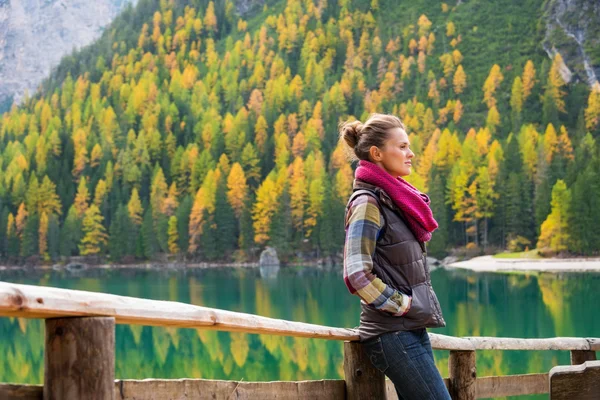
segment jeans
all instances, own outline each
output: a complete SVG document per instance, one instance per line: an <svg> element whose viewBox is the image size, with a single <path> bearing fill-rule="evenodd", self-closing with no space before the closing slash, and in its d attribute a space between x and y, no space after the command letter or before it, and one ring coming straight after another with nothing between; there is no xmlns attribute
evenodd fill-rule
<svg viewBox="0 0 600 400"><path fill-rule="evenodd" d="M427 399L434 400L450 400L451 398L442 378L435 365L433 354L427 331L423 328L409 331L388 332L362 342L363 348L374 366L393 381L399 400L423 400Z"/></svg>

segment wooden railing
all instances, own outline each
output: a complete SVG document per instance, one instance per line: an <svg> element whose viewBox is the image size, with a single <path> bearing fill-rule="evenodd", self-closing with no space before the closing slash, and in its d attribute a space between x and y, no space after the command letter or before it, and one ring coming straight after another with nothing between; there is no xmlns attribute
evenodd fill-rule
<svg viewBox="0 0 600 400"><path fill-rule="evenodd" d="M46 322L44 386L0 384L0 399L121 399L246 398L365 399L397 399L392 383L373 367L357 341L359 337L354 329L336 328L283 320L174 302L150 300L107 294L0 282L0 317L43 318ZM197 379L157 380L114 380L114 327L115 323L220 330L224 331L279 335L344 341L344 380L330 380L287 382L245 382ZM525 339L482 337L455 337L429 333L433 349L450 350L449 375L445 380L453 399L466 399L548 393L548 373L504 376L476 377L476 350L570 350L572 365L596 359L596 351L600 350L600 338L567 338Z"/></svg>

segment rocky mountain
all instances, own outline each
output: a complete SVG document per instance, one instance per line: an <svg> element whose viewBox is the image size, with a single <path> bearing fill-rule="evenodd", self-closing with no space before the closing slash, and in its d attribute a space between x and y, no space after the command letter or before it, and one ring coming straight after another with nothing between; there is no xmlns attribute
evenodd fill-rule
<svg viewBox="0 0 600 400"><path fill-rule="evenodd" d="M577 79L587 82L590 86L597 82L600 76L600 2L596 0L549 0L544 5L545 36L542 45L547 53L551 58L558 50L565 61L568 68L562 70L563 78L568 82L574 74Z"/></svg>
<svg viewBox="0 0 600 400"><path fill-rule="evenodd" d="M47 77L52 67L56 65L64 55L69 53L75 48L79 48L92 42L100 36L104 27L126 6L137 1L134 0L0 0L0 112L9 107L13 98L18 103L26 92L33 93L43 78Z"/></svg>

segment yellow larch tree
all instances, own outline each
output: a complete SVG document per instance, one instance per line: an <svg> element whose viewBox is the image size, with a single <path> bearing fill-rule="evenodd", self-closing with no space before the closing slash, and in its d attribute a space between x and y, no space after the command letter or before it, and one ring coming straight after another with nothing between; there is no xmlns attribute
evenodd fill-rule
<svg viewBox="0 0 600 400"><path fill-rule="evenodd" d="M40 215L40 219L38 232L39 236L39 253L42 258L47 262L50 258L47 251L48 249L47 243L48 225L48 216L45 212Z"/></svg>
<svg viewBox="0 0 600 400"><path fill-rule="evenodd" d="M104 219L96 205L93 204L87 208L83 219L82 228L84 235L79 246L81 256L82 255L94 255L99 254L107 243L108 237L105 228L102 223Z"/></svg>
<svg viewBox="0 0 600 400"><path fill-rule="evenodd" d="M554 252L560 252L568 249L568 244L570 239L568 231L568 223L570 216L570 211L571 195L570 191L563 180L558 180L552 189L551 212L541 226L540 233L537 245L537 249L548 249Z"/></svg>
<svg viewBox="0 0 600 400"><path fill-rule="evenodd" d="M263 244L270 239L269 234L272 218L277 208L279 197L279 191L271 175L269 175L258 188L256 192L256 201L254 205L252 214L255 237L254 239L256 243Z"/></svg>
<svg viewBox="0 0 600 400"><path fill-rule="evenodd" d="M232 165L227 181L227 198L237 218L239 219L244 209L245 202L248 195L248 187L245 175L241 165L237 162Z"/></svg>
<svg viewBox="0 0 600 400"><path fill-rule="evenodd" d="M177 217L173 215L168 219L168 249L171 254L177 254L180 250L178 244L179 239L177 225Z"/></svg>
<svg viewBox="0 0 600 400"><path fill-rule="evenodd" d="M562 56L557 52L554 57L549 73L547 87L553 100L557 110L562 112L566 112L565 108L565 104L564 97L566 94L562 88L566 85L566 83L562 76L561 71L565 66Z"/></svg>
<svg viewBox="0 0 600 400"><path fill-rule="evenodd" d="M523 102L524 104L531 93L536 81L535 78L536 71L533 62L530 60L528 60L525 65L524 70L522 75L523 93L522 91L523 97Z"/></svg>
<svg viewBox="0 0 600 400"><path fill-rule="evenodd" d="M586 127L589 131L593 131L599 126L600 120L600 83L596 82L592 87L588 99L588 105L585 111L585 119Z"/></svg>
<svg viewBox="0 0 600 400"><path fill-rule="evenodd" d="M458 65L453 78L453 82L454 90L456 94L461 94L467 86L466 75L462 66L463 65Z"/></svg>
<svg viewBox="0 0 600 400"><path fill-rule="evenodd" d="M86 176L80 178L78 187L74 202L74 205L78 218L82 218L87 210L89 205L90 197L89 190L87 186Z"/></svg>
<svg viewBox="0 0 600 400"><path fill-rule="evenodd" d="M93 203L94 204L100 208L107 194L107 188L105 180L101 179L100 179L97 184L96 186Z"/></svg>
<svg viewBox="0 0 600 400"><path fill-rule="evenodd" d="M496 104L496 100L494 96L497 89L504 78L501 72L500 66L498 64L494 64L491 69L489 74L484 83L483 87L484 97L483 102L486 103L487 107L490 108L494 107Z"/></svg>
<svg viewBox="0 0 600 400"><path fill-rule="evenodd" d="M306 209L308 190L304 169L304 160L300 157L296 157L290 168L290 203L292 223L295 229L299 232L304 232L304 216Z"/></svg>
<svg viewBox="0 0 600 400"><path fill-rule="evenodd" d="M127 206L130 220L136 225L141 225L143 218L143 208L139 196L138 190L134 187L132 190L131 196Z"/></svg>

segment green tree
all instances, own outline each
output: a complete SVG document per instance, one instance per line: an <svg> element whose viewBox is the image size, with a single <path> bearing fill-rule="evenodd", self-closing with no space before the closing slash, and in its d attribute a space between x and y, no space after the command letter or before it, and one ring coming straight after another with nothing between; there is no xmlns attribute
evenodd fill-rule
<svg viewBox="0 0 600 400"><path fill-rule="evenodd" d="M552 210L549 216L543 223L537 245L538 249L545 249L554 252L559 252L568 250L568 245L570 240L568 223L571 218L571 212L570 208L571 200L571 193L563 180L558 180L552 190L552 199L551 204Z"/></svg>

